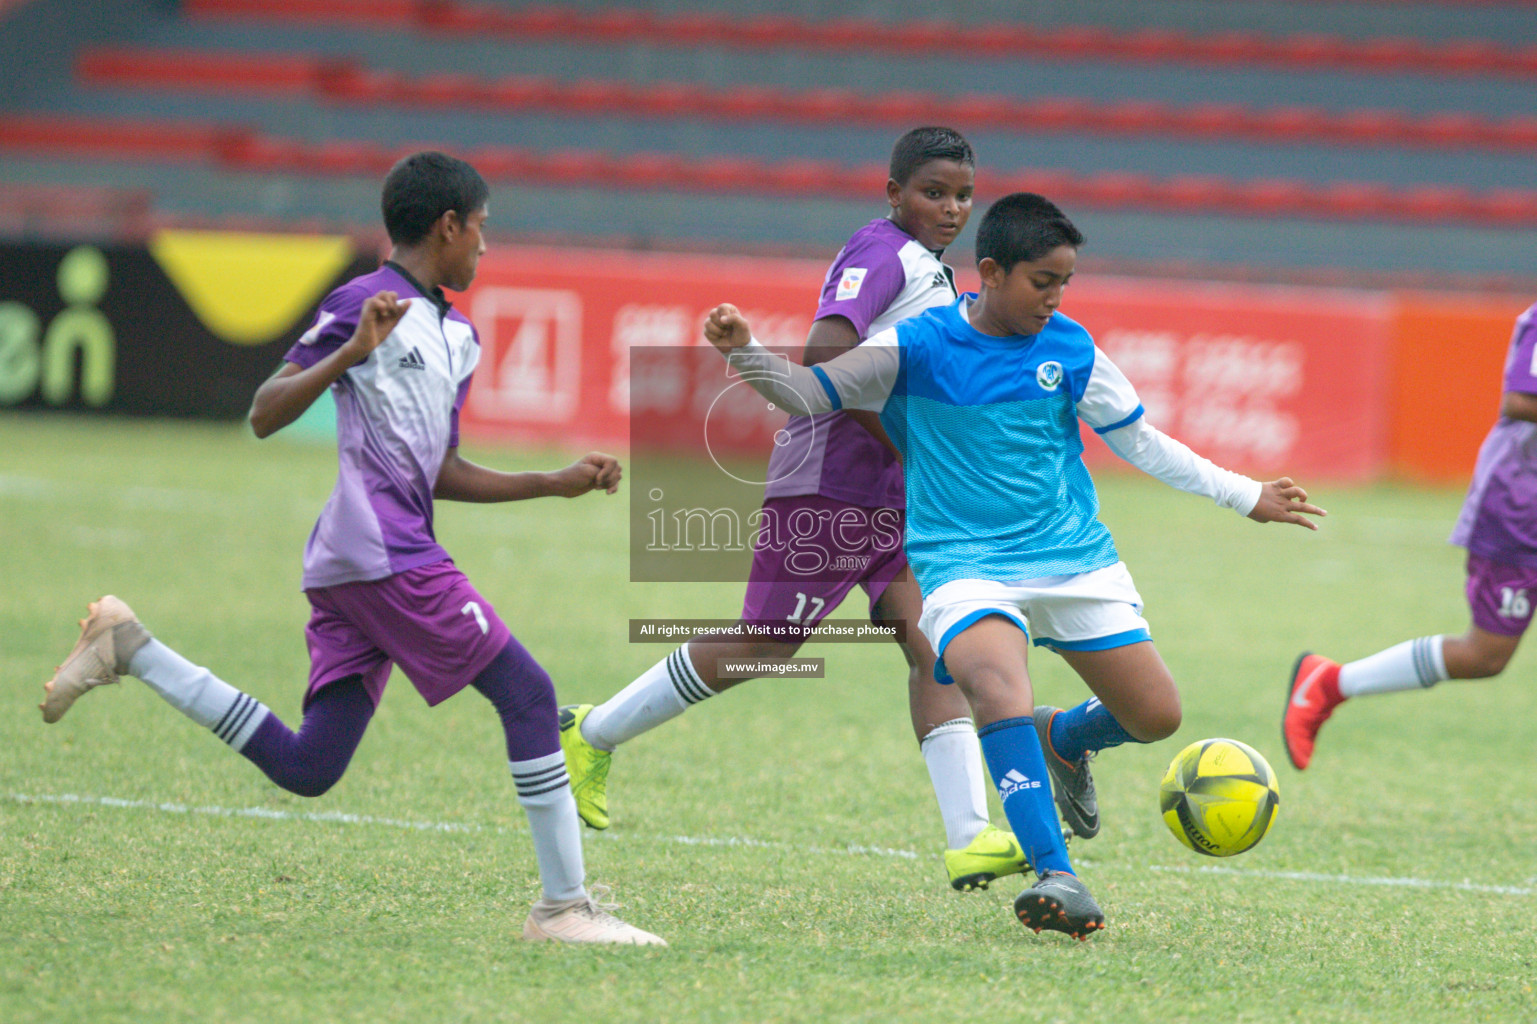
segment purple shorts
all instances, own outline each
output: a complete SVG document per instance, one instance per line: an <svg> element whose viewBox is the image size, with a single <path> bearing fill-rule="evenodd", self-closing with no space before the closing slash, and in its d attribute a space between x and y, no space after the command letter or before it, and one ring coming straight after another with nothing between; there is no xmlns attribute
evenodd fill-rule
<svg viewBox="0 0 1537 1024"><path fill-rule="evenodd" d="M436 705L468 685L506 645L512 635L491 606L449 559L377 580L306 590L313 611L305 630L311 665L305 708L323 686L351 676L360 676L375 705L379 704L393 665L398 664L429 705Z"/></svg>
<svg viewBox="0 0 1537 1024"><path fill-rule="evenodd" d="M1472 612L1472 620L1476 627L1490 633L1505 636L1522 636L1531 622L1532 602L1537 599L1537 569L1495 561L1470 553L1467 560L1466 596Z"/></svg>
<svg viewBox="0 0 1537 1024"><path fill-rule="evenodd" d="M742 619L751 622L792 622L814 627L844 599L856 584L865 588L871 611L889 584L907 565L903 545L905 514L901 509L864 507L817 494L766 499L764 503L765 525L754 557L746 589Z"/></svg>

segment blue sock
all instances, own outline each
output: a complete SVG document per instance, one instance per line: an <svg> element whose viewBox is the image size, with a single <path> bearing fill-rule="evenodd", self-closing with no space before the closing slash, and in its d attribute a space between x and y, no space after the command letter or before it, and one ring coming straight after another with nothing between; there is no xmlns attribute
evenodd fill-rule
<svg viewBox="0 0 1537 1024"><path fill-rule="evenodd" d="M1046 870L1073 871L1058 823L1046 761L1031 717L1021 717L992 722L977 731L985 760L998 788L1005 814L1032 867L1039 873Z"/></svg>
<svg viewBox="0 0 1537 1024"><path fill-rule="evenodd" d="M1085 754L1120 745L1127 742L1139 742L1121 726L1096 696L1073 708L1062 711L1052 719L1049 737L1055 753L1064 761L1074 765Z"/></svg>

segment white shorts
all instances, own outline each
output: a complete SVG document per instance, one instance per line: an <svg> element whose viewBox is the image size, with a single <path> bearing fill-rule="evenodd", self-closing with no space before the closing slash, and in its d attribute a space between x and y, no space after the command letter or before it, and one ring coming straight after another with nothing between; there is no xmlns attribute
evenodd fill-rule
<svg viewBox="0 0 1537 1024"><path fill-rule="evenodd" d="M1002 615L1019 626L1036 645L1058 650L1083 651L1105 650L1151 639L1148 623L1142 616L1143 602L1125 565L1119 562L1112 566L1085 573L1027 580L1012 584L980 579L962 579L943 584L924 599L919 627L939 657L934 674L940 683L954 682L944 667L943 656L949 642L972 624L989 615Z"/></svg>

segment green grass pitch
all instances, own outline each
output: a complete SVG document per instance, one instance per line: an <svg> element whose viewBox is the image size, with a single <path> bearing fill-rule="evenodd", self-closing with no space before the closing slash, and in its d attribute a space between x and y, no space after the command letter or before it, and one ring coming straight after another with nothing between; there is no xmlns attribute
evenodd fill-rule
<svg viewBox="0 0 1537 1024"><path fill-rule="evenodd" d="M1024 931L1010 914L1017 878L968 896L949 891L940 860L943 833L906 715L902 658L885 645L822 645L805 653L829 659L826 680L752 682L620 750L610 783L614 828L585 838L590 881L612 884L627 918L670 939L670 950L592 950L523 945L518 930L536 887L531 843L504 762L496 716L473 691L430 711L398 675L345 780L318 801L289 796L134 680L88 697L59 725L45 728L34 706L91 598L117 592L160 637L295 722L306 668L299 552L335 474L327 445L254 440L236 427L8 415L0 415L0 695L0 1021L341 1021L1525 1021L1537 1018L1537 770L1537 695L1528 651L1497 681L1352 702L1327 726L1312 770L1293 772L1277 739L1284 676L1303 647L1350 659L1413 636L1465 628L1460 552L1443 543L1462 495L1454 489L1312 487L1331 515L1322 534L1252 523L1138 476L1102 475L1103 513L1143 593L1159 647L1182 685L1186 724L1171 741L1107 752L1096 763L1105 831L1072 851L1108 915L1108 931L1087 943ZM571 701L606 698L670 648L625 642L629 617L730 616L741 598L737 585L629 584L623 495L507 506L439 506L438 535ZM1197 858L1169 836L1157 813L1158 778L1179 748L1203 736L1234 736L1262 750L1280 775L1282 802L1274 830L1253 852L1226 862ZM1087 692L1054 655L1034 656L1038 699L1066 705ZM505 469L560 466L573 454L480 449L470 456Z"/></svg>

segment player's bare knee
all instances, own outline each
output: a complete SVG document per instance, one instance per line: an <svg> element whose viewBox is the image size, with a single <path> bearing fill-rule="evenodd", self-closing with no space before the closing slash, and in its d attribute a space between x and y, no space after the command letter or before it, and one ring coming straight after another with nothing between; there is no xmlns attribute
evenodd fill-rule
<svg viewBox="0 0 1537 1024"><path fill-rule="evenodd" d="M1484 679L1496 677L1502 673L1509 662L1511 655L1503 651L1495 651L1491 652L1479 651L1474 656L1467 664L1463 678L1470 679Z"/></svg>
<svg viewBox="0 0 1537 1024"><path fill-rule="evenodd" d="M1136 740L1146 743L1156 742L1168 738L1176 733L1182 722L1182 713L1179 703L1175 703L1157 707L1142 709L1134 716L1127 716L1132 720L1121 723Z"/></svg>

